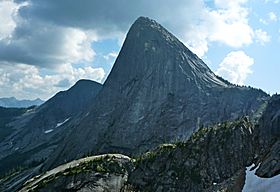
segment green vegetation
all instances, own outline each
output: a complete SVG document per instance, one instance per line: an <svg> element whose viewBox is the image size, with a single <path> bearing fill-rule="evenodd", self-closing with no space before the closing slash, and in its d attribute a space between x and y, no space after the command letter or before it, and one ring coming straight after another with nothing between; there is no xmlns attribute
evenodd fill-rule
<svg viewBox="0 0 280 192"><path fill-rule="evenodd" d="M161 145L153 151L150 151L136 158L135 165L137 169L141 172L141 170L147 170L149 175L157 175L161 174L163 175L170 174L176 183L178 179L184 181L191 180L193 183L200 184L204 178L200 174L203 164L202 159L207 158L207 152L209 149L209 147L215 147L215 145L222 147L228 141L229 141L234 134L236 129L241 129L243 133L243 131L247 131L251 132L253 126L247 117L243 117L234 121L227 121L213 126L207 127L203 127L199 128L196 132L192 134L188 141L184 142L177 142L173 144L165 144ZM213 138L218 139L213 141ZM156 176L152 179L157 179Z"/></svg>
<svg viewBox="0 0 280 192"><path fill-rule="evenodd" d="M18 166L10 170L4 174L0 176L0 181L2 182L7 180L20 173L28 168L27 166Z"/></svg>
<svg viewBox="0 0 280 192"><path fill-rule="evenodd" d="M0 179L1 181L5 181L17 175L18 174L19 174L24 171L36 166L40 165L41 163L45 161L45 159L40 159L42 160L34 160L30 163L26 165L17 165L17 166L13 168L1 175L0 174Z"/></svg>
<svg viewBox="0 0 280 192"><path fill-rule="evenodd" d="M170 173L171 178L173 178L175 183L179 180L179 182L190 181L197 184L201 184L204 179L203 174L201 176L201 169L203 162L200 160L204 157L203 155L207 149L209 142L212 138L218 138L217 142L219 146L224 144L233 134L235 129L251 129L252 125L247 117L238 119L235 121L228 121L209 127L202 127L190 137L188 141L184 142L177 142L173 144L163 144L155 149L135 158L133 161L136 169L151 171L147 174L155 175L154 180L159 175L165 175ZM68 177L80 175L81 177L88 176L79 174L89 174L93 172L108 173L125 174L128 170L126 166L118 161L116 161L114 156L108 155L106 156L101 156L94 159L88 160L85 157L85 160L74 166L63 170L44 179L37 184L36 190L45 187L47 184L63 177Z"/></svg>
<svg viewBox="0 0 280 192"><path fill-rule="evenodd" d="M143 161L153 161L155 158L160 156L160 154L163 154L171 151L176 148L176 144L161 144L159 147L152 151L147 152L142 155L135 157L134 163L136 164L134 165L137 165L141 163Z"/></svg>
<svg viewBox="0 0 280 192"><path fill-rule="evenodd" d="M37 160L35 160L29 163L28 164L24 163L31 155L35 154L43 149L47 148L49 146L46 144L42 144L44 145L41 145L28 152L23 153L17 152L17 151L10 155L4 158L0 161L0 171L1 169L0 175L4 175L14 168L17 167L23 167L24 169L34 167L42 163L45 159Z"/></svg>
<svg viewBox="0 0 280 192"><path fill-rule="evenodd" d="M44 179L37 184L36 190L43 188L48 184L62 177L67 177L75 175L88 173L92 172L109 173L124 174L126 173L126 169L122 164L115 160L114 156L107 155L109 156L104 156L98 157L92 160L86 161L88 160L81 162L75 166L71 167L68 168L62 171L48 177ZM27 186L31 183L27 183L26 186ZM39 176L38 179L40 178Z"/></svg>
<svg viewBox="0 0 280 192"><path fill-rule="evenodd" d="M189 176L191 180L195 183L200 184L201 182L201 177L198 170L193 169L189 172Z"/></svg>
<svg viewBox="0 0 280 192"><path fill-rule="evenodd" d="M78 174L84 172L89 172L94 171L98 172L115 173L124 174L125 172L125 171L124 167L117 162L111 157L107 156L103 157L105 158L100 158L92 160L93 161L88 161L81 163L77 166L66 169L62 174L62 175L66 176Z"/></svg>

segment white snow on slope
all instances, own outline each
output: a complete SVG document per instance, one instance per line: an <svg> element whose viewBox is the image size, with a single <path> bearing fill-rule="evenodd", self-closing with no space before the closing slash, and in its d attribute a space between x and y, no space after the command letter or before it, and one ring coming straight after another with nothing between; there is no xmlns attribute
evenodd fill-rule
<svg viewBox="0 0 280 192"><path fill-rule="evenodd" d="M249 167L247 167L246 172L246 177L245 184L242 191L245 192L275 192L280 191L280 175L275 176L271 178L262 178L255 175L255 172L257 169L250 171L251 168L254 167L254 164Z"/></svg>
<svg viewBox="0 0 280 192"><path fill-rule="evenodd" d="M53 129L50 129L43 132L46 134L47 134L53 131Z"/></svg>
<svg viewBox="0 0 280 192"><path fill-rule="evenodd" d="M68 121L69 121L70 118L65 119L63 122L61 122L57 123L56 128L59 127Z"/></svg>

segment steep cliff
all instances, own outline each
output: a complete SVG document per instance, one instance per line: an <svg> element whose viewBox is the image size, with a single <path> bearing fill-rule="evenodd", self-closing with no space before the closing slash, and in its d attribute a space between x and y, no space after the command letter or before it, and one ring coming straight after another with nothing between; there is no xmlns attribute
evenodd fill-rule
<svg viewBox="0 0 280 192"><path fill-rule="evenodd" d="M78 158L87 153L96 154L111 152L123 153L129 155L142 153L160 144L177 140L185 141L199 126L214 124L218 122L239 117L243 115L250 115L269 97L263 91L245 87L237 87L217 76L208 68L206 64L187 48L175 37L159 24L149 18L139 17L131 27L113 68L101 91L98 95L88 116L83 119L71 134L60 146L58 152L49 160L45 170L66 161Z"/></svg>
<svg viewBox="0 0 280 192"><path fill-rule="evenodd" d="M271 177L280 174L280 95L274 95L269 101L265 110L261 118L260 119L256 129L256 135L257 139L256 144L257 150L258 160L256 164L260 163L260 165L256 172L257 175L263 177Z"/></svg>
<svg viewBox="0 0 280 192"><path fill-rule="evenodd" d="M218 189L233 191L241 191L244 183L245 175L245 167L251 164L254 156L254 149L252 137L252 125L247 118L232 122L226 122L210 128L202 128L192 136L188 142L184 143L179 143L175 145L164 145L160 147L155 151L149 152L139 159L135 170L129 175L128 183L137 191L215 191Z"/></svg>

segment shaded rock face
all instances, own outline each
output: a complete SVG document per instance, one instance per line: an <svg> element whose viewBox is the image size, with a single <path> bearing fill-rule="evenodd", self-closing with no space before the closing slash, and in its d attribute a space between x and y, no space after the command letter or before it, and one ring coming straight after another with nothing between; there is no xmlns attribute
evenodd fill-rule
<svg viewBox="0 0 280 192"><path fill-rule="evenodd" d="M261 147L266 148L264 147L269 146L272 144L277 140L280 138L280 95L275 95L273 96L272 96L268 103L266 108L261 118L260 117L257 133L259 137L259 143Z"/></svg>
<svg viewBox="0 0 280 192"><path fill-rule="evenodd" d="M26 112L27 111L33 108L34 107L28 108L10 108L0 107L0 141L2 141L7 137L14 131L8 124L16 120L16 118L20 116Z"/></svg>
<svg viewBox="0 0 280 192"><path fill-rule="evenodd" d="M234 119L243 115L250 115L268 97L265 93L259 90L242 87L237 87L216 76L206 65L206 64L188 49L175 37L155 21L141 17L132 26L127 35L125 42L110 74L98 96L88 116L83 119L76 128L60 147L57 153L48 163L46 169L59 164L66 160L76 159L86 153L120 152L126 154L138 154L160 144L177 140L186 140L197 127L210 124L229 119Z"/></svg>
<svg viewBox="0 0 280 192"><path fill-rule="evenodd" d="M101 84L88 80L80 80L72 87L69 90L60 92L39 107L29 110L8 125L15 131L10 136L5 138L0 144L0 174L9 171L9 170L18 166L34 164L39 164L48 157L54 150L58 144L76 122L81 113L87 113L87 108L92 102L102 86Z"/></svg>
<svg viewBox="0 0 280 192"><path fill-rule="evenodd" d="M241 119L237 121L224 123L210 128L202 128L191 137L186 143L166 144L162 145L155 150L149 152L135 159L131 159L126 156L118 154L112 154L88 157L70 162L31 179L22 187L21 192L32 191L117 191L127 192L138 191L206 191L210 192L219 191L241 191L244 184L245 176L245 167L251 163L253 157L252 134L252 126L247 119Z"/></svg>
<svg viewBox="0 0 280 192"><path fill-rule="evenodd" d="M252 122L246 117L235 121L229 121L205 128L201 128L191 136L187 142L179 142L172 144L163 144L155 149L133 159L120 154L108 154L88 157L70 162L31 179L22 187L21 191L103 191L137 192L162 191L182 191L199 192L203 191L210 192L224 191L233 192L241 192L245 183L245 169L254 162L258 149L255 144L256 142L254 135L256 130ZM264 158L262 164L269 165L274 161L272 158ZM264 173L273 175L275 170L266 168ZM270 157L275 157L280 153L274 154L268 153ZM277 142L269 151L276 151L272 148L277 146ZM278 186L270 186L274 189Z"/></svg>
<svg viewBox="0 0 280 192"><path fill-rule="evenodd" d="M219 125L209 129L205 128L201 129L192 136L188 142L180 144L180 143L175 146L163 146L153 152L148 153L139 159L135 170L129 175L128 184L133 187L137 191L214 191L218 190L241 191L244 184L245 175L245 166L251 164L254 154L254 149L252 139L252 126L246 118L238 121Z"/></svg>
<svg viewBox="0 0 280 192"><path fill-rule="evenodd" d="M265 110L262 116L259 121L256 131L257 136L258 156L258 163L261 163L259 167L256 172L256 175L263 177L271 177L280 173L280 95L274 95L269 101Z"/></svg>

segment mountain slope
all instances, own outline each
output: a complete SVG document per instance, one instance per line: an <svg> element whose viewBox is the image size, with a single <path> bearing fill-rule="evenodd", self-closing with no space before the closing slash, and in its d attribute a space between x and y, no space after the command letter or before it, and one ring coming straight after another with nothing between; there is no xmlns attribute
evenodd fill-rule
<svg viewBox="0 0 280 192"><path fill-rule="evenodd" d="M35 105L38 106L44 103L44 101L38 98L34 100L17 100L16 98L12 97L8 98L0 98L0 106L8 108L25 108L30 107Z"/></svg>
<svg viewBox="0 0 280 192"><path fill-rule="evenodd" d="M17 117L23 114L27 111L32 109L34 107L26 108L10 108L0 107L0 140L2 141L14 131L8 124L15 120Z"/></svg>
<svg viewBox="0 0 280 192"><path fill-rule="evenodd" d="M62 91L58 93L39 107L33 109L26 112L15 121L12 122L8 125L16 131L0 143L0 173L2 174L16 167L21 166L28 167L33 164L38 165L48 157L55 149L57 145L69 131L83 112L86 113L86 109L93 101L96 95L102 87L102 85L93 81L87 80L80 80L72 87L66 91Z"/></svg>
<svg viewBox="0 0 280 192"><path fill-rule="evenodd" d="M207 67L205 63L189 50L175 37L160 25L149 18L139 17L130 29L112 70L102 89L98 95L88 116L83 119L59 148L57 152L48 162L45 169L55 166L66 160L72 160L88 153L98 154L105 152L118 152L126 154L138 154L156 146L161 143L177 140L186 140L199 126L212 124L229 119L234 119L243 115L251 115L269 96L260 90L244 87L237 87L218 77Z"/></svg>
<svg viewBox="0 0 280 192"><path fill-rule="evenodd" d="M255 186L262 186L261 183L255 183L255 185L247 186L247 177L245 172L246 168L254 162L259 149L255 145L256 139L255 135L257 130L249 119L247 117L232 121L228 121L209 127L204 127L195 132L188 141L161 145L154 150L148 152L134 159L118 154L106 154L97 156L87 157L64 164L56 168L31 179L24 185L21 191L72 191L106 191L139 192L143 191L147 192L158 191L182 191L199 192L203 191L212 192L223 191L242 192L245 183L246 190L260 192L264 190L268 192L274 192L280 180L279 176L273 177L273 182L269 187L263 188L258 188ZM270 147L263 148L263 150L270 150ZM273 163L273 158L267 162ZM272 174L273 169L267 172ZM279 172L280 167L278 164L277 168ZM267 129L262 126L261 130ZM263 182L268 180L262 178Z"/></svg>
<svg viewBox="0 0 280 192"><path fill-rule="evenodd" d="M140 158L135 170L130 175L127 182L137 191L225 191L241 191L244 184L245 167L251 164L254 156L253 135L253 126L246 118L235 121L222 123L213 127L203 128L193 134L189 141L185 143L179 143L175 145L165 145L152 152L146 154Z"/></svg>

